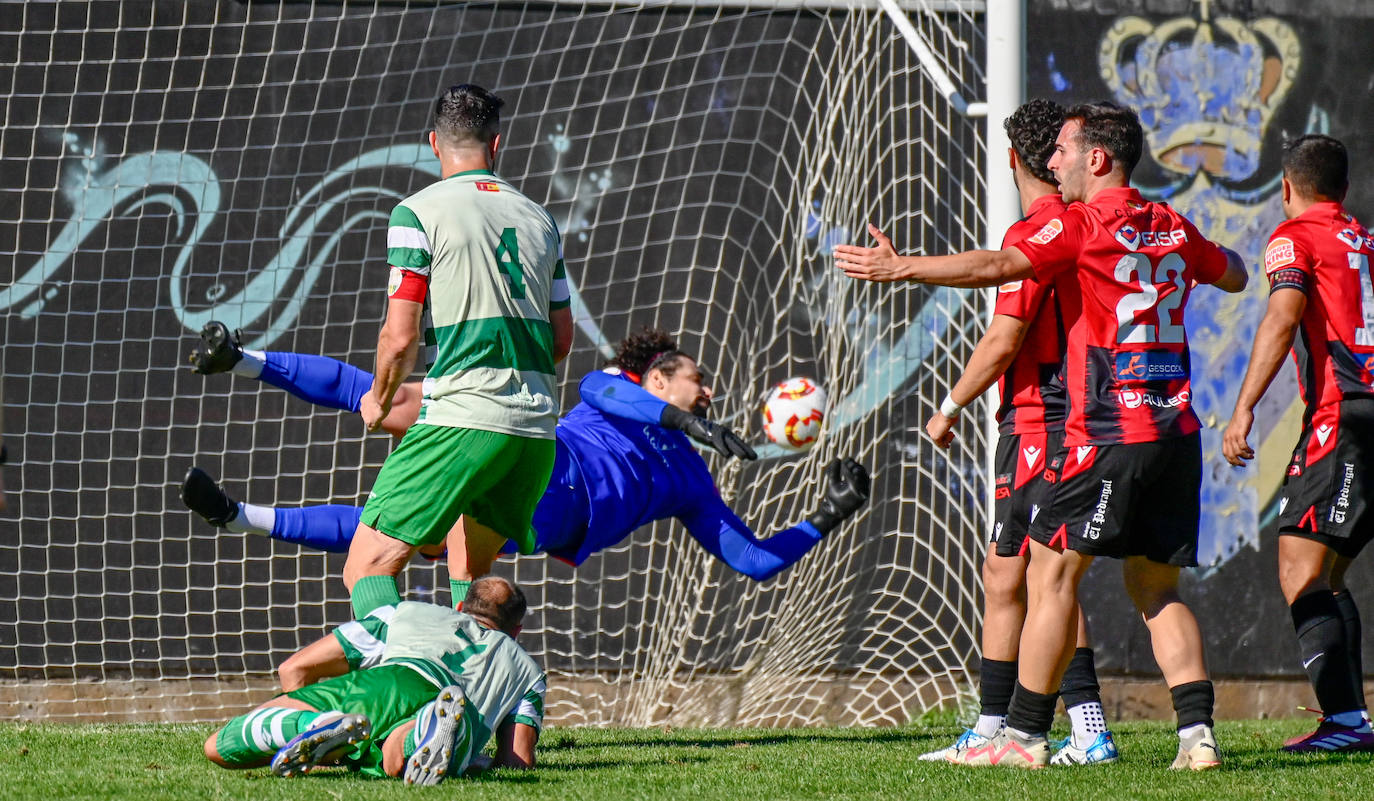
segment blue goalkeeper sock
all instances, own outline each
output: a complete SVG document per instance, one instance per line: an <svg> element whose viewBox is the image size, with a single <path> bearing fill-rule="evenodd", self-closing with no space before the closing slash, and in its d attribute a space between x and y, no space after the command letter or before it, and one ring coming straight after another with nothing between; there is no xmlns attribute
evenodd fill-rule
<svg viewBox="0 0 1374 801"><path fill-rule="evenodd" d="M277 509L275 519L270 534L272 538L301 545L318 550L339 553L347 552L361 516L362 507L339 505L323 505L292 509Z"/></svg>
<svg viewBox="0 0 1374 801"><path fill-rule="evenodd" d="M259 379L315 405L354 412L359 410L361 397L370 389L373 379L372 374L330 357L284 352L266 352L263 356L263 365Z"/></svg>

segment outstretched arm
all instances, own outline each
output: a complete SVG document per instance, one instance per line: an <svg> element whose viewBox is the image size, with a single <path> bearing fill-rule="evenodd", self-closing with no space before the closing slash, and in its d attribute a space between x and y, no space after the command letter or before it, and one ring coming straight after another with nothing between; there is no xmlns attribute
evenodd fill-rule
<svg viewBox="0 0 1374 801"><path fill-rule="evenodd" d="M996 314L971 356L963 374L950 391L948 399L954 405L947 408L943 406L927 422L926 431L937 446L947 449L954 438L953 427L959 418L959 410L970 404L980 396L1002 376L1020 350L1028 325L1026 321L1006 315ZM945 411L955 411L952 416L945 415Z"/></svg>
<svg viewBox="0 0 1374 801"><path fill-rule="evenodd" d="M954 287L973 288L996 286L1008 281L1035 277L1030 260L1017 248L1011 247L998 251L976 250L945 256L900 256L890 240L874 225L867 228L879 245L872 248L853 245L836 245L833 253L837 267L850 277L877 282L888 282L902 280Z"/></svg>
<svg viewBox="0 0 1374 801"><path fill-rule="evenodd" d="M747 459L757 459L755 451L729 429L680 409L659 398L632 381L604 371L594 371L583 378L579 386L580 398L590 406L607 415L682 431L694 440L710 447L723 455Z"/></svg>
<svg viewBox="0 0 1374 801"><path fill-rule="evenodd" d="M748 526L716 495L688 514L680 517L689 532L708 552L728 565L734 570L756 581L765 581L796 563L812 548L823 539L823 534L811 523L804 521L765 540L760 540Z"/></svg>
<svg viewBox="0 0 1374 801"><path fill-rule="evenodd" d="M865 469L852 459L833 461L827 468L828 487L818 507L806 520L765 540L759 540L744 522L714 493L704 498L692 512L680 516L690 533L708 552L725 562L733 569L758 581L766 580L799 561L806 553L868 500L871 482Z"/></svg>
<svg viewBox="0 0 1374 801"><path fill-rule="evenodd" d="M1307 297L1304 292L1295 288L1279 287L1270 295L1266 312L1257 332L1249 363L1236 403L1232 418L1223 434L1223 454L1231 465L1242 466L1255 455L1247 440L1254 418L1253 410L1265 393L1290 349L1306 308Z"/></svg>

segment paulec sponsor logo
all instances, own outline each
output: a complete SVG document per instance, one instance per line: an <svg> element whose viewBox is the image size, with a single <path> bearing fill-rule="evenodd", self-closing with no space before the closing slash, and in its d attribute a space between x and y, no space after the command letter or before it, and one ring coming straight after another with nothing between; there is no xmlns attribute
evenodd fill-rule
<svg viewBox="0 0 1374 801"><path fill-rule="evenodd" d="M1023 455L1028 469L1033 469L1038 462L1040 457L1044 449L1031 445L1023 448Z"/></svg>
<svg viewBox="0 0 1374 801"><path fill-rule="evenodd" d="M1167 397L1153 393L1127 388L1118 391L1118 400L1120 404L1131 410L1143 406L1150 406L1156 408L1175 408L1187 405L1190 401L1190 394L1189 390L1184 390L1173 396Z"/></svg>

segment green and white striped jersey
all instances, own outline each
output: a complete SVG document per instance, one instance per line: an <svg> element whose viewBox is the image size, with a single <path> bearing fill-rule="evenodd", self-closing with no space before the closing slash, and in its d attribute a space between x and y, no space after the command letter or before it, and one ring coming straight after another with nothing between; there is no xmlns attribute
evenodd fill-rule
<svg viewBox="0 0 1374 801"><path fill-rule="evenodd" d="M547 439L553 437L558 411L550 311L568 306L569 295L557 226L547 211L488 170L458 172L404 199L391 213L388 234L388 261L394 267L429 276L429 287L424 310L423 343L427 371L419 422Z"/></svg>
<svg viewBox="0 0 1374 801"><path fill-rule="evenodd" d="M361 620L345 623L332 633L342 646L351 670L398 664L411 668L432 682L437 690L448 685L460 685L475 715L471 753L478 753L496 730L506 722L527 724L539 729L542 725L546 679L538 664L507 634L480 626L471 616L449 608L426 603L408 602L380 607Z"/></svg>

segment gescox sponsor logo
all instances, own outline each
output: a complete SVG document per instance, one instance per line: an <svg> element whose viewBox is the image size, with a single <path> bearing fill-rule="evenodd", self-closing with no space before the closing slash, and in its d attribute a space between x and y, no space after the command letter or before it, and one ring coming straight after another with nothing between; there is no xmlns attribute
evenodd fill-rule
<svg viewBox="0 0 1374 801"><path fill-rule="evenodd" d="M1113 481L1105 479L1101 481L1102 486L1099 500L1089 521L1084 524L1083 538L1096 540L1100 537L1102 524L1106 522L1109 503L1113 492Z"/></svg>
<svg viewBox="0 0 1374 801"><path fill-rule="evenodd" d="M1115 374L1118 381L1174 380L1188 378L1189 372L1183 361L1183 354L1169 351L1139 351L1117 353L1115 357Z"/></svg>
<svg viewBox="0 0 1374 801"><path fill-rule="evenodd" d="M1347 462L1343 464L1343 474L1341 487L1336 500L1328 515L1328 521L1337 524L1344 523L1350 503L1350 497L1353 480L1354 464Z"/></svg>

